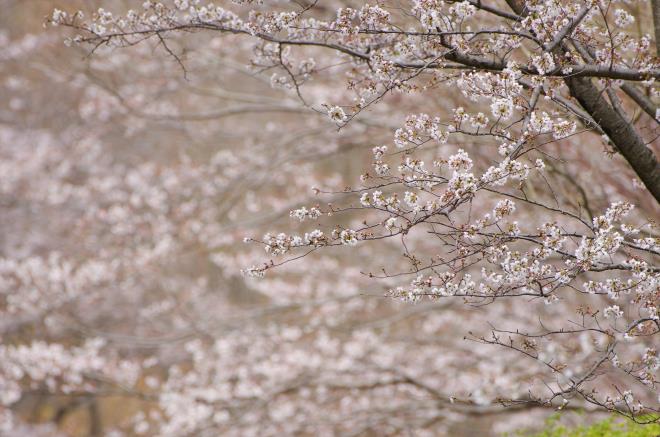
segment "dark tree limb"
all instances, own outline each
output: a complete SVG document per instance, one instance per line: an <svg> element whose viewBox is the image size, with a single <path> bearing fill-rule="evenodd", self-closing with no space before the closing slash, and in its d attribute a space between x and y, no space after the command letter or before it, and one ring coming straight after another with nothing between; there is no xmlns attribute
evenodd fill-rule
<svg viewBox="0 0 660 437"><path fill-rule="evenodd" d="M660 166L655 155L646 145L633 126L618 113L605 99L603 95L588 78L572 78L566 80L572 95L577 99L580 104L600 126L621 153L656 200L660 204Z"/></svg>
<svg viewBox="0 0 660 437"><path fill-rule="evenodd" d="M655 119L657 106L647 97L633 85L628 83L623 83L621 86L621 90L625 93L644 111L653 119L657 122L659 121ZM593 50L588 47L586 47L577 41L571 40L573 45L586 62L594 62L595 56Z"/></svg>
<svg viewBox="0 0 660 437"><path fill-rule="evenodd" d="M602 94L589 78L581 77L574 77L564 79L573 97L579 102L582 107L604 131L660 205L660 164L651 149L647 147L643 140L633 126L606 101ZM516 14L523 16L527 13L524 0L506 0L507 3ZM660 0L653 0L654 18L659 12ZM655 20L657 36L659 20ZM555 49L565 51L563 47Z"/></svg>

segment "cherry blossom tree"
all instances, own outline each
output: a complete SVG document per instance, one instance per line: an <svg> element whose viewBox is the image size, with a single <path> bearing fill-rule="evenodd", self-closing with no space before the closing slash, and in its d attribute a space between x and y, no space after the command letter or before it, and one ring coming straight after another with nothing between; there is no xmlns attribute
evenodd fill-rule
<svg viewBox="0 0 660 437"><path fill-rule="evenodd" d="M467 415L579 409L616 412L641 423L658 420L660 241L657 225L660 197L658 79L658 2L511 0L498 2L421 0L351 5L338 2L239 2L220 6L189 0L138 2L133 10L89 13L55 10L47 22L72 29L68 41L96 65L68 86L81 92L80 121L56 142L48 133L27 138L16 125L5 130L6 144L39 144L8 148L2 191L16 217L25 217L21 205L57 218L43 248L23 239L7 245L0 269L5 320L0 371L6 415L33 391L95 400L112 394L140 399L139 411L117 430L168 435L392 434L454 432ZM109 154L102 133L118 122L129 134L126 144L154 141L151 131L179 126L177 155L161 163L151 155ZM268 79L269 92L237 92L240 82L227 71L251 65L250 84ZM18 335L27 327L43 326L45 335ZM359 177L344 168L366 161ZM242 127L217 121L227 116L243 120ZM212 139L225 137L220 152ZM110 78L118 70L131 79ZM72 331L86 340L70 342ZM337 178L336 168L352 180Z"/></svg>

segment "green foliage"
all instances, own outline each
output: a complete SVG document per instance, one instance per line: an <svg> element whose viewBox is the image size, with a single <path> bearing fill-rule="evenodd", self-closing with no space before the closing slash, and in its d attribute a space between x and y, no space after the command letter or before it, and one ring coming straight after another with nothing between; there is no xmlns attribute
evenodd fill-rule
<svg viewBox="0 0 660 437"><path fill-rule="evenodd" d="M660 437L660 423L656 423L644 425L635 423L629 420L623 419L616 417L611 417L599 422L589 425L569 428L559 423L559 414L550 417L546 422L546 428L538 433L532 434L520 432L516 435L520 437L526 436L531 437ZM651 420L653 417L647 417L643 420Z"/></svg>

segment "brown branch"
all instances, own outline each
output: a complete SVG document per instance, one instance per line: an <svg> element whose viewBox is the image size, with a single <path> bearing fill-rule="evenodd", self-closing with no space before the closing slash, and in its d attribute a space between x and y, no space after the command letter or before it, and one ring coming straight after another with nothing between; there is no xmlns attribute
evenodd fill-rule
<svg viewBox="0 0 660 437"><path fill-rule="evenodd" d="M573 96L578 100L580 104L602 128L654 197L660 204L660 166L655 155L647 146L631 124L606 102L602 95L589 78L571 78L566 81Z"/></svg>
<svg viewBox="0 0 660 437"><path fill-rule="evenodd" d="M634 86L631 84L625 83L621 85L621 89L643 110L655 121L660 123L660 121L656 120L656 106L650 99L645 96ZM577 41L572 40L573 45L586 62L592 62L595 57L595 54L592 49L583 45Z"/></svg>
<svg viewBox="0 0 660 437"><path fill-rule="evenodd" d="M628 162L658 203L660 203L660 166L655 155L646 145L633 126L624 118L603 98L602 94L589 78L574 76L565 79L572 96L576 98L580 104L600 126ZM510 7L519 15L525 15L525 2L521 0L506 0ZM567 51L566 47L561 45L555 50Z"/></svg>
<svg viewBox="0 0 660 437"><path fill-rule="evenodd" d="M357 49L343 45L327 42L307 40L282 39L271 35L260 33L252 34L246 31L209 23L196 23L194 24L179 24L157 29L112 33L104 35L93 34L89 37L80 41L87 43L106 44L115 39L124 39L131 36L151 36L167 32L202 29L228 33L249 35L266 41L284 45L321 47L334 50L364 61L371 61L370 55ZM617 79L632 81L643 81L653 78L660 79L660 69L653 69L646 71L624 67L617 67L605 65L581 64L579 65L569 65L562 68L557 67L543 76L550 77L560 77L564 78L583 77L591 77ZM503 71L507 65L503 62L499 62L455 52L457 51L453 50L444 55L444 59L455 62L459 65L448 65L443 62L393 62L394 66L405 69L477 69L489 71ZM520 71L528 75L539 75L538 71L523 66ZM71 24L67 26L80 30L89 31L89 30ZM567 69L571 73L564 73L562 69Z"/></svg>

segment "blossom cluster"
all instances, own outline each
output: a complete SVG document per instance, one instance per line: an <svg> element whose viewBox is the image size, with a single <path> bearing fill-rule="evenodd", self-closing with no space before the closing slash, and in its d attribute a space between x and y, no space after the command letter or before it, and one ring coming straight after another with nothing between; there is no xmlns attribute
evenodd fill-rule
<svg viewBox="0 0 660 437"><path fill-rule="evenodd" d="M67 65L47 76L70 98L83 96L64 132L36 132L2 126L0 206L16 216L0 261L0 308L7 339L0 382L8 407L39 385L50 392L101 397L102 381L128 395L148 398L158 405L138 412L129 426L136 432L163 435L204 434L230 435L452 433L444 428L454 414L477 413L486 405L598 406L634 417L657 410L657 354L660 244L648 190L627 190L635 167L612 129L576 91L593 86L600 109L611 107L640 138L645 153L655 134L658 64L652 37L642 33L646 3L545 0L527 2L523 11L472 1L415 0L409 6L380 1L357 8L239 1L221 6L197 0L144 1L141 8L117 13L101 8L92 13L54 11L48 21L74 31L69 41L93 52L89 68L69 80L58 79ZM27 105L19 97L31 88L6 80L12 115ZM71 332L113 341L68 342ZM362 162L364 149L372 155L359 180L352 168ZM384 291L415 305L364 296ZM243 271L261 280L239 278L237 271L265 255L267 259ZM272 232L288 214L295 230ZM314 190L329 203L302 194L309 185L328 187ZM229 73L250 56L250 74ZM0 58L12 60L18 50L1 49ZM33 225L34 235L19 228L25 218ZM640 186L653 189L640 172ZM108 145L116 130L124 137ZM511 359L516 350L528 361Z"/></svg>

